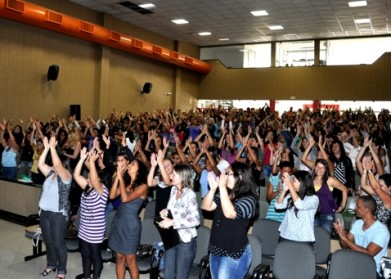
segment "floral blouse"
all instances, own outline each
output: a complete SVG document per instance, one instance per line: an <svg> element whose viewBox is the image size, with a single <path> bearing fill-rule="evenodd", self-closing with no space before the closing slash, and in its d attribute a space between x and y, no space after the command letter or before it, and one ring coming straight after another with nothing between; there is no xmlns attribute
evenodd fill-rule
<svg viewBox="0 0 391 279"><path fill-rule="evenodd" d="M197 201L196 196L193 190L189 188L184 188L181 197L178 199L176 198L178 190L178 188L174 186L171 190L170 198L167 207L167 209L171 211L173 218L173 228L178 230L179 235L182 241L186 243L190 241L197 236L196 228L200 223L199 209Z"/></svg>
<svg viewBox="0 0 391 279"><path fill-rule="evenodd" d="M376 195L372 196L375 200L377 205L377 209L375 215L376 215L376 219L387 226L388 226L391 216L391 210L387 209L384 205L383 201Z"/></svg>

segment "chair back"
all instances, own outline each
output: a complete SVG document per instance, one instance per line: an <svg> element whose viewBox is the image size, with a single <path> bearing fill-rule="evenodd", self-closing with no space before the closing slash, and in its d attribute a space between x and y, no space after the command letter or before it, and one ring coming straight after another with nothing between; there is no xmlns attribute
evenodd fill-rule
<svg viewBox="0 0 391 279"><path fill-rule="evenodd" d="M269 206L269 203L267 201L261 200L259 202L259 214L258 218L260 219L264 219L266 217Z"/></svg>
<svg viewBox="0 0 391 279"><path fill-rule="evenodd" d="M154 219L152 218L145 218L142 222L142 230L141 235L140 244L152 244L155 242L161 241L161 237L157 229L154 224Z"/></svg>
<svg viewBox="0 0 391 279"><path fill-rule="evenodd" d="M153 218L155 217L156 201L152 200L150 202L149 200L144 209L144 212L143 219L148 218Z"/></svg>
<svg viewBox="0 0 391 279"><path fill-rule="evenodd" d="M330 236L329 232L324 228L322 227L316 227L314 228L315 236L315 242L314 246L315 256L315 260L317 264L323 264L327 263L327 260L330 253L330 247L331 243Z"/></svg>
<svg viewBox="0 0 391 279"><path fill-rule="evenodd" d="M313 249L309 244L297 242L287 241L283 241L278 244L275 255L273 267L273 274L275 279L313 279L315 275L315 255Z"/></svg>
<svg viewBox="0 0 391 279"><path fill-rule="evenodd" d="M278 231L280 224L279 222L273 220L263 219L258 219L254 222L252 230L252 235L254 235L260 238L262 242L262 251L263 255L272 256L276 253L275 252L278 242L279 236L279 231Z"/></svg>
<svg viewBox="0 0 391 279"><path fill-rule="evenodd" d="M249 274L252 274L255 267L262 263L262 242L259 237L250 234L248 237L251 249L252 255L251 264L249 270Z"/></svg>
<svg viewBox="0 0 391 279"><path fill-rule="evenodd" d="M376 279L376 265L374 259L368 254L361 252L343 249L337 251L333 253L330 264L329 269L329 279L349 279L353 278L358 279Z"/></svg>
<svg viewBox="0 0 391 279"><path fill-rule="evenodd" d="M211 231L210 228L206 227L207 226L200 225L198 229L197 230L197 247L196 254L194 259L193 264L198 265L200 264L202 258L208 254L208 249Z"/></svg>

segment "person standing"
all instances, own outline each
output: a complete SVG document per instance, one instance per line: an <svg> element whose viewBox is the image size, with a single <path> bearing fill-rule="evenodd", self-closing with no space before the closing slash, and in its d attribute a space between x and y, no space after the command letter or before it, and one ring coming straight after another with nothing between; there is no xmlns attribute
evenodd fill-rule
<svg viewBox="0 0 391 279"><path fill-rule="evenodd" d="M56 150L57 143L56 139L53 135L49 140L45 137L43 141L44 145L44 149L39 159L38 164L39 169L46 178L43 184L41 197L39 201L40 215L40 224L44 241L46 246L47 254L47 267L41 272L41 276L47 276L52 272L58 271L56 279L61 279L65 278L67 272L66 268L67 262L67 250L64 237L68 222L68 216L70 212L70 207L69 196L72 180L72 176L68 168L69 160L64 156L59 157ZM50 151L52 165L45 164L45 161Z"/></svg>
<svg viewBox="0 0 391 279"><path fill-rule="evenodd" d="M258 213L258 196L256 190L256 184L250 167L243 163L236 162L231 165L231 169L225 174L221 174L219 178L215 179L213 175L209 175L209 181L210 189L208 193L202 201L202 209L211 211L215 210L210 239L209 247L210 257L209 255L212 278L216 279L220 278L231 279L244 278L250 266L252 254L247 235L251 221L257 217ZM218 188L220 194L215 194Z"/></svg>
<svg viewBox="0 0 391 279"><path fill-rule="evenodd" d="M140 209L148 195L147 174L146 168L142 162L136 159L127 166L127 171L124 175L121 165L117 166L117 174L110 190L110 199L114 199L119 196L121 197L121 203L113 219L109 240L109 247L116 252L116 274L118 279L125 279L125 262L129 270L132 279L139 279L139 272L136 260L136 255L137 249L140 243L141 233L141 222L138 215Z"/></svg>
<svg viewBox="0 0 391 279"><path fill-rule="evenodd" d="M80 155L80 159L76 166L74 173L74 178L77 183L83 190L80 205L80 223L78 233L80 243L82 259L83 273L85 279L90 278L91 269L91 265L93 265L93 279L99 279L103 268L103 263L101 253L101 245L103 241L106 227L105 216L105 211L108 194L108 190L104 184L99 179L95 163L99 156L98 152L93 148L88 154L85 146L81 151ZM90 171L87 179L81 175L81 172L83 164L87 159Z"/></svg>
<svg viewBox="0 0 391 279"><path fill-rule="evenodd" d="M164 219L157 224L162 228L167 229L171 227L177 231L180 239L180 243L166 250L164 256L164 279L189 278L190 269L196 253L196 240L197 234L196 227L200 224L199 211L195 193L193 190L193 174L191 166L184 164L179 164L174 166L174 170L171 179L172 187L167 207L160 212L160 217Z"/></svg>

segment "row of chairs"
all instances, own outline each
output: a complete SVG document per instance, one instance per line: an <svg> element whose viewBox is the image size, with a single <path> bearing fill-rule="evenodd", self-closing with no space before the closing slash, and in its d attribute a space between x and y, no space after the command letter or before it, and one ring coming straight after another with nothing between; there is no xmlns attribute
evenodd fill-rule
<svg viewBox="0 0 391 279"><path fill-rule="evenodd" d="M307 244L290 242L288 241L279 242L279 234L278 230L280 223L275 221L264 219L259 219L254 222L252 230L252 234L260 238L262 242L262 259L261 263L269 266L274 278L279 279L302 279L323 278L336 279L361 278L365 279L376 278L376 267L373 258L367 254L348 250L339 250L331 254L330 249L331 240L328 231L321 227L315 227L315 237L316 241L313 248Z"/></svg>

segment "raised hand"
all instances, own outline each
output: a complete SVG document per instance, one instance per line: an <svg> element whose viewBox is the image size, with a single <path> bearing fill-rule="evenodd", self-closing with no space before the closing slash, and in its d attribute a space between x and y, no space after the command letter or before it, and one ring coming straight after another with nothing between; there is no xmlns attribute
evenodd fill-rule
<svg viewBox="0 0 391 279"><path fill-rule="evenodd" d="M87 148L85 146L80 152L80 159L84 161L88 156Z"/></svg>

